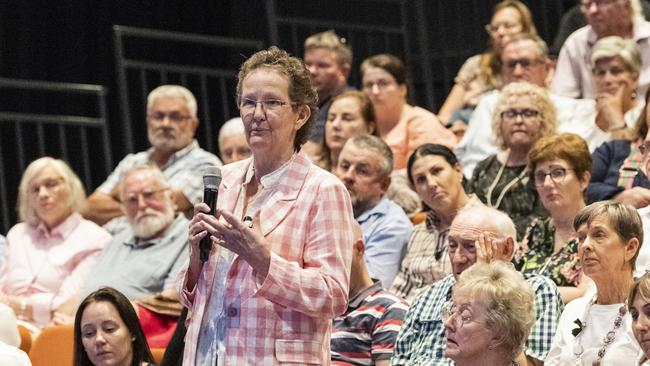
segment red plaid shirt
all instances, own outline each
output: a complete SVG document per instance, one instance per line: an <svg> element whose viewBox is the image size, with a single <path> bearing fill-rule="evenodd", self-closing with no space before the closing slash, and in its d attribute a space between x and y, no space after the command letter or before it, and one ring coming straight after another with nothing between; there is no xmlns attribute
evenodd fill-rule
<svg viewBox="0 0 650 366"><path fill-rule="evenodd" d="M227 317L226 352L226 365L278 365L284 363L317 364L330 365L329 343L332 319L346 311L352 251L354 218L348 192L336 177L310 163L306 157L298 154L280 181L277 191L260 209L261 232L271 246L272 256L268 275L261 284L256 280L251 267L240 258L236 257L228 274L225 305ZM215 249L204 266L194 291L190 294L183 291L187 266L179 274L178 286L181 302L191 310L191 317L186 335L183 365L194 365L200 325L213 287L215 268ZM223 181L220 188L218 207L232 212L251 159L222 167Z"/></svg>

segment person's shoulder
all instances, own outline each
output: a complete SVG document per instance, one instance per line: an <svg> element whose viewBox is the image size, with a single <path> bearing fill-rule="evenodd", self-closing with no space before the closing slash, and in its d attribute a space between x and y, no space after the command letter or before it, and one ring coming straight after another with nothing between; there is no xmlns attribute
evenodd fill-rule
<svg viewBox="0 0 650 366"><path fill-rule="evenodd" d="M198 159L205 164L206 163L219 167L223 165L219 157L197 145L192 151L192 159L194 160Z"/></svg>
<svg viewBox="0 0 650 366"><path fill-rule="evenodd" d="M365 303L370 305L375 304L380 306L385 309L394 308L401 308L407 310L409 306L407 302L403 299L395 295L389 291L382 288L368 295L364 301Z"/></svg>
<svg viewBox="0 0 650 366"><path fill-rule="evenodd" d="M491 165L495 162L497 161L497 156L498 155L494 154L489 156L477 163L475 168L474 170L475 174L486 168Z"/></svg>
<svg viewBox="0 0 650 366"><path fill-rule="evenodd" d="M407 112L406 117L407 121L411 122L412 121L435 122L439 122L437 116L432 112L424 108L417 106L412 106L409 112Z"/></svg>
<svg viewBox="0 0 650 366"><path fill-rule="evenodd" d="M532 289L536 294L545 293L551 293L555 295L559 298L559 292L556 284L548 277L534 274L527 274L529 275L524 275L524 279L529 283Z"/></svg>
<svg viewBox="0 0 650 366"><path fill-rule="evenodd" d="M429 285L429 287L416 296L412 303L412 308L427 308L436 304L440 304L445 301L447 297L456 281L453 275L449 274L441 280Z"/></svg>
<svg viewBox="0 0 650 366"><path fill-rule="evenodd" d="M564 44L562 48L575 48L576 45L581 44L585 44L590 37L590 35L593 31L590 25L585 25L575 31L569 35ZM578 51L577 49L573 49L573 51Z"/></svg>
<svg viewBox="0 0 650 366"><path fill-rule="evenodd" d="M16 224L8 231L6 238L6 240L10 242L16 236L20 236L25 235L27 231L35 229L32 226L24 222L20 222Z"/></svg>

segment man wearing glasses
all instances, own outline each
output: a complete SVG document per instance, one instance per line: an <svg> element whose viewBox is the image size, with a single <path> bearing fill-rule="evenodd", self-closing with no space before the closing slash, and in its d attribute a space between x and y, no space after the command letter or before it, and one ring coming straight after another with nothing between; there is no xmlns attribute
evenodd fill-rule
<svg viewBox="0 0 650 366"><path fill-rule="evenodd" d="M571 34L567 39L562 47L557 63L557 68L551 88L552 93L573 98L586 98L593 99L595 95L595 89L590 62L592 51L595 44L599 39L609 36L616 36L634 40L641 55L642 60L646 63L650 60L650 22L644 20L639 0L581 0L581 9L584 14L588 24ZM650 84L650 68L645 65L641 69L636 95L637 101L642 102L645 92Z"/></svg>
<svg viewBox="0 0 650 366"><path fill-rule="evenodd" d="M482 205L467 208L459 212L452 222L449 231L449 252L453 273L432 285L415 299L407 313L397 339L390 365L453 365L452 361L444 356L446 339L442 313L451 301L452 289L459 275L478 261L487 262L494 260L510 262L514 256L516 231L512 220L502 212ZM535 274L525 278L535 293L536 320L527 339L525 350L515 360L520 365L541 365L549 351L562 308L562 302L556 286L550 279Z"/></svg>
<svg viewBox="0 0 650 366"><path fill-rule="evenodd" d="M93 270L93 275L88 278L79 299L83 299L87 294L104 286L110 286L121 292L131 300L139 300L147 298L156 293L162 293L167 298L176 298L174 284L180 268L189 256L187 244L189 221L181 214L176 213L172 190L163 174L157 167L150 165L137 165L126 172L120 191L121 207L126 216L115 219L124 221L124 229L116 233L110 242L101 253Z"/></svg>
<svg viewBox="0 0 650 366"><path fill-rule="evenodd" d="M169 181L178 213L191 211L193 204L200 202L203 194L202 173L207 166L221 166L222 164L218 157L200 148L194 137L199 121L197 117L197 104L194 95L187 89L178 85L161 85L149 93L147 100L147 127L148 137L151 147L145 151L127 155L105 181L87 198L84 216L102 225L114 218L123 215L119 193L124 174L135 165L152 164L158 167Z"/></svg>

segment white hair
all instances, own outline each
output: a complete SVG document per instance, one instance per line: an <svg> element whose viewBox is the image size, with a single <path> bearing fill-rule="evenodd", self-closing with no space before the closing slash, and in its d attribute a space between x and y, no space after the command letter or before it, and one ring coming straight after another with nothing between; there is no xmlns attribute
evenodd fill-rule
<svg viewBox="0 0 650 366"><path fill-rule="evenodd" d="M245 130L244 126L243 121L240 117L236 117L230 119L224 123L220 129L219 133L218 138L219 143L221 144L222 139L228 136L237 135L242 134L240 135L245 135Z"/></svg>
<svg viewBox="0 0 650 366"><path fill-rule="evenodd" d="M197 116L197 104L195 96L193 95L191 91L184 87L179 85L163 85L156 88L150 92L147 98L147 108L148 110L156 99L161 97L176 98L182 98L186 101L186 105L190 116L196 118Z"/></svg>

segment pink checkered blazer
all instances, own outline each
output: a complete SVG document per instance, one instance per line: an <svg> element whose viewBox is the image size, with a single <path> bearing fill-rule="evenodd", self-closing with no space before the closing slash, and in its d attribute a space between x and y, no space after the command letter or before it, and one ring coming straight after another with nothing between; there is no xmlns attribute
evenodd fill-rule
<svg viewBox="0 0 650 366"><path fill-rule="evenodd" d="M260 220L262 233L271 246L272 256L268 275L261 284L255 278L251 267L240 258L236 257L229 272L225 304L227 317L226 350L226 365L241 365L330 364L330 335L332 319L346 310L347 304L352 251L354 218L348 192L336 177L312 164L305 156L298 154L291 163L271 201L260 208ZM213 287L215 268L215 252L220 248L214 248L208 261L204 266L195 290L188 296L183 290L187 265L179 274L178 287L182 303L191 310L182 365L194 365L200 325ZM222 167L223 179L219 194L218 208L232 211L251 158Z"/></svg>

